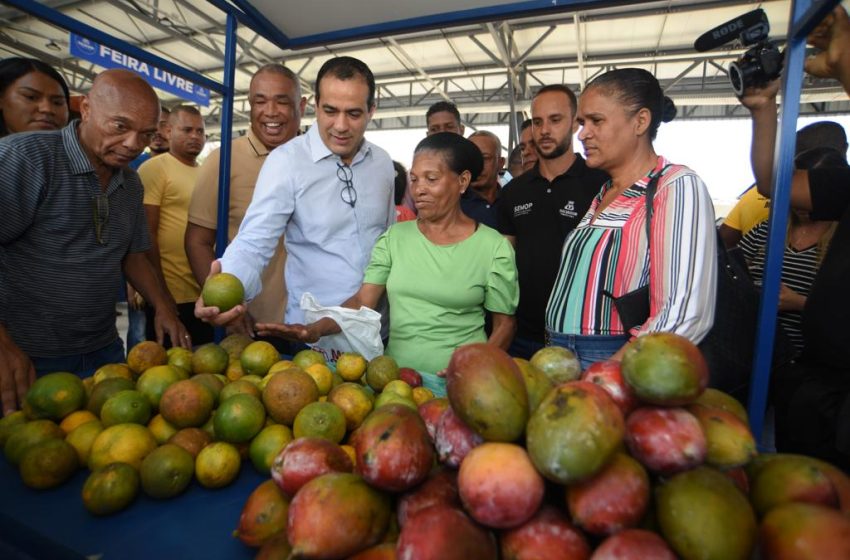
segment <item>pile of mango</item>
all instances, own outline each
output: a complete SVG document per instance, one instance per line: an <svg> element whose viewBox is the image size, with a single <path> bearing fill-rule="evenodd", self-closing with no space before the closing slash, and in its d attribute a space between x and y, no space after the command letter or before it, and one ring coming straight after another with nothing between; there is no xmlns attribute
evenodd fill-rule
<svg viewBox="0 0 850 560"><path fill-rule="evenodd" d="M575 357L565 349L546 348L528 361L514 359L490 344L473 344L456 349L445 372L447 397L428 400L416 407L396 396L377 406L341 441L312 436L294 439L272 461L271 479L261 484L246 501L236 534L247 546L258 547L258 558L389 560L516 560L520 559L603 560L745 560L850 559L850 479L836 467L816 459L795 455L758 454L743 407L730 396L708 387L708 369L698 349L687 340L672 334L651 334L632 341L620 362L600 362L581 372Z"/></svg>
<svg viewBox="0 0 850 560"><path fill-rule="evenodd" d="M184 492L194 480L206 488L222 488L235 480L247 459L262 473L268 473L279 452L296 438L315 437L338 444L379 404L399 401L414 409L434 395L422 386L415 389L399 379L404 374L391 358L380 357L369 364L359 355L343 355L335 372L319 353L307 349L284 361L272 344L233 334L220 343L197 347L194 352L179 348L167 350L155 342L144 341L129 351L127 363L106 365L84 380L68 372L54 372L38 379L27 393L22 410L0 420L0 445L7 460L18 468L23 484L36 489L48 489L65 483L82 467L91 471L82 489L82 502L93 515L108 515L128 507L141 492L158 499L172 498ZM377 397L370 384L385 390ZM353 447L341 447L353 455Z"/></svg>

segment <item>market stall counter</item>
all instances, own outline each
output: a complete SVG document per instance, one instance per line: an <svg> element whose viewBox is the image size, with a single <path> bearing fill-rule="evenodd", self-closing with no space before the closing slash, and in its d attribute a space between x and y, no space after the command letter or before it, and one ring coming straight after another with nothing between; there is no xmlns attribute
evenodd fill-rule
<svg viewBox="0 0 850 560"><path fill-rule="evenodd" d="M90 471L82 469L69 481L54 489L41 491L32 490L24 486L16 468L5 460L0 460L0 558L7 560L38 559L63 560L90 558L125 560L166 558L245 559L254 557L256 550L247 547L232 535L248 495L269 476L258 473L249 462L243 462L239 476L230 486L209 491L194 481L181 496L167 500L153 500L140 491L136 500L125 510L106 517L95 517L86 510L81 499L81 489Z"/></svg>

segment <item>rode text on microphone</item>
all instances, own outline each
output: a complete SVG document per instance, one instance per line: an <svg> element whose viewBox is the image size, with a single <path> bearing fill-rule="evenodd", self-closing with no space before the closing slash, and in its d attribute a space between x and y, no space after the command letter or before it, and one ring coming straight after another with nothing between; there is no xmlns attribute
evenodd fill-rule
<svg viewBox="0 0 850 560"><path fill-rule="evenodd" d="M783 64L783 53L768 38L770 27L767 16L761 8L735 18L701 35L694 43L694 48L700 52L711 50L734 40L739 40L744 47L751 47L736 61L729 64L728 75L734 91L739 98L748 87L763 85L779 77Z"/></svg>

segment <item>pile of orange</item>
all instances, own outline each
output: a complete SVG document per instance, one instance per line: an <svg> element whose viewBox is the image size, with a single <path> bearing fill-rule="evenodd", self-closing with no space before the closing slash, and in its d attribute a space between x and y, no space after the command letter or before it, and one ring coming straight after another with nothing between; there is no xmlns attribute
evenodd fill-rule
<svg viewBox="0 0 850 560"><path fill-rule="evenodd" d="M144 341L129 351L127 364L109 364L98 369L92 377L82 380L70 373L58 372L39 378L26 395L24 410L0 420L0 440L6 459L18 466L23 482L34 488L49 488L64 483L80 467L91 471L82 491L83 504L96 515L108 515L129 506L140 492L162 500L182 493L193 479L210 488L225 486L236 478L246 457L260 472L268 472L277 456L296 437L318 437L342 444L376 406L375 391L385 387L384 400L412 405L426 395L398 380L398 366L389 358L379 358L370 362L354 352L341 355L334 368L320 353L310 350L301 351L290 360L282 360L273 345L233 334L218 344L208 344L190 351L178 347L167 351L156 342Z"/></svg>

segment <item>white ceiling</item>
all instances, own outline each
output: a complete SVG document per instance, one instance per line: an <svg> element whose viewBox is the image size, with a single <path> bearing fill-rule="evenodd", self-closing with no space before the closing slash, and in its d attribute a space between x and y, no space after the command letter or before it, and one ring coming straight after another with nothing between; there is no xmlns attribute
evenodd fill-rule
<svg viewBox="0 0 850 560"><path fill-rule="evenodd" d="M471 20L489 19L498 14L500 18L515 13L533 11L550 10L555 6L586 4L589 2L546 0L537 0L518 2L514 0L430 0L426 2L409 0L361 0L345 2L330 0L314 0L309 5L311 9L307 10L304 3L291 0L245 0L295 44L316 43L319 39L315 36L322 36L324 42L332 35L347 39L360 38L389 30L393 32L408 31L441 22L450 22L454 23Z"/></svg>

